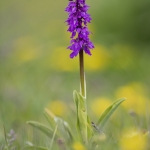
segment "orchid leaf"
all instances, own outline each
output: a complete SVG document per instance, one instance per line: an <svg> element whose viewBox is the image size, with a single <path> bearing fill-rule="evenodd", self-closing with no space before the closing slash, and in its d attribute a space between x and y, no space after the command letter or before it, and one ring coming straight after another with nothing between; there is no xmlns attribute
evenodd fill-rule
<svg viewBox="0 0 150 150"><path fill-rule="evenodd" d="M50 138L52 137L53 133L53 131L48 127L38 122L34 121L29 121L26 123L36 128L45 134Z"/></svg>
<svg viewBox="0 0 150 150"><path fill-rule="evenodd" d="M76 127L77 125L77 130L81 140L81 138L82 138L80 126L78 114L78 101L79 103L78 99L78 95L76 91L73 92L73 98L76 106L76 110L77 118L76 116L77 120L77 124Z"/></svg>
<svg viewBox="0 0 150 150"><path fill-rule="evenodd" d="M88 139L90 139L93 135L93 131L91 125L91 121L89 117L87 115L87 125L88 123L87 129Z"/></svg>
<svg viewBox="0 0 150 150"><path fill-rule="evenodd" d="M117 100L105 110L99 119L97 123L97 126L101 127L99 128L102 129L105 124L109 119L114 112L117 108L126 98L122 98L118 100Z"/></svg>
<svg viewBox="0 0 150 150"><path fill-rule="evenodd" d="M73 95L76 106L77 118L77 127L78 131L84 140L85 141L87 141L87 125L88 127L87 118L86 105L86 101L84 97L80 94L78 92L74 91Z"/></svg>

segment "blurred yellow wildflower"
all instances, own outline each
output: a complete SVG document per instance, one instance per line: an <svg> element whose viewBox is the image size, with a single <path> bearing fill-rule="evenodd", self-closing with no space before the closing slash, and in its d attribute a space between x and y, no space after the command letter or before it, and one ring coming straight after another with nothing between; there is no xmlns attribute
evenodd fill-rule
<svg viewBox="0 0 150 150"><path fill-rule="evenodd" d="M72 59L71 60L69 56L71 51L66 49L66 47L58 47L58 48L54 50L50 56L51 58L50 60L54 63L52 64L51 65L51 66L53 69L67 71L73 71L78 70L78 59L76 58Z"/></svg>
<svg viewBox="0 0 150 150"><path fill-rule="evenodd" d="M99 97L101 98L98 98L92 101L91 108L95 115L99 117L105 110L105 109L111 105L111 101L107 98L103 97Z"/></svg>
<svg viewBox="0 0 150 150"><path fill-rule="evenodd" d="M104 47L100 45L95 45L95 48L90 52L92 52L92 56L85 55L85 69L90 71L93 70L99 70L103 69L108 65L109 59L109 55L105 47Z"/></svg>
<svg viewBox="0 0 150 150"><path fill-rule="evenodd" d="M74 142L72 146L73 148L73 150L86 150L86 149L82 143L78 142Z"/></svg>
<svg viewBox="0 0 150 150"><path fill-rule="evenodd" d="M71 51L69 50L65 47L59 47L52 51L48 58L50 62L48 62L48 66L49 64L52 69L67 71L78 71L79 59L78 57L73 58L75 59L70 59L69 54L70 56ZM94 50L92 50L92 56L84 55L85 57L85 69L91 71L92 69L92 71L96 70L100 70L106 67L109 61L108 57L108 53L105 48L99 45L96 45Z"/></svg>
<svg viewBox="0 0 150 150"><path fill-rule="evenodd" d="M144 92L144 86L143 88L142 84L138 83L131 83L131 84L124 86L120 88L116 91L116 94L117 98L122 97L126 97L127 99L122 105L124 108L130 111L132 110L139 114L145 114L146 112L147 106L146 108L147 99Z"/></svg>
<svg viewBox="0 0 150 150"><path fill-rule="evenodd" d="M67 107L65 103L59 100L55 100L55 101L50 102L48 106L48 110L49 108L50 110L53 114L57 116L61 116L65 115L67 111Z"/></svg>
<svg viewBox="0 0 150 150"><path fill-rule="evenodd" d="M14 42L14 56L17 61L22 62L26 62L34 59L38 57L39 53L40 52L36 49L34 44L35 44L33 39L30 37L22 37L18 39Z"/></svg>
<svg viewBox="0 0 150 150"><path fill-rule="evenodd" d="M130 131L125 132L125 133L121 139L120 142L120 148L123 150L146 150L147 144L147 139L146 135L141 132L136 131L132 130Z"/></svg>

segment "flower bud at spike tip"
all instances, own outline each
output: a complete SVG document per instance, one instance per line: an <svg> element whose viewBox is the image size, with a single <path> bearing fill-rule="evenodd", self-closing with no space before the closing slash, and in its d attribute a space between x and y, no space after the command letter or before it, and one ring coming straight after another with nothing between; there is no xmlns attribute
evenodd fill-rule
<svg viewBox="0 0 150 150"><path fill-rule="evenodd" d="M90 23L91 19L92 19L90 15L87 13L89 6L85 4L85 0L73 0L71 1L69 0L69 3L65 10L69 15L68 19L66 21L68 26L69 26L67 31L71 32L72 33L70 39L71 37L71 44L72 45L68 46L68 49L72 50L72 53L70 54L70 58L73 58L78 55L81 49L82 50L89 55L91 55L91 53L90 49L93 49L94 47L93 43L90 41L89 36L90 32L87 27L87 23Z"/></svg>

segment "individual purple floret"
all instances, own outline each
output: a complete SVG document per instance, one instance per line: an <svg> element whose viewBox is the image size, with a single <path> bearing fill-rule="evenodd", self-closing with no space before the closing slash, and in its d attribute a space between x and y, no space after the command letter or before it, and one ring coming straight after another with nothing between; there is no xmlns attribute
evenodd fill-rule
<svg viewBox="0 0 150 150"><path fill-rule="evenodd" d="M87 27L87 23L90 23L91 19L90 15L87 13L89 6L85 4L85 0L71 0L65 10L66 11L68 12L69 16L67 20L66 21L68 26L69 26L67 31L71 32L72 34L70 38L71 38L71 44L72 45L68 46L68 49L72 50L72 53L70 54L70 58L77 56L80 50L84 50L87 54L91 55L90 49L93 49L94 47L93 43L90 41L89 36L90 32Z"/></svg>

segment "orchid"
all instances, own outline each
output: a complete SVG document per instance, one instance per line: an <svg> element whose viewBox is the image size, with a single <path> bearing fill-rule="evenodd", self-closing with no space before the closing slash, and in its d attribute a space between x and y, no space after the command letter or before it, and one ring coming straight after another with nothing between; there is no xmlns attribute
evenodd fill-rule
<svg viewBox="0 0 150 150"><path fill-rule="evenodd" d="M85 0L76 0L74 1L70 1L68 5L65 10L69 15L68 19L66 21L68 26L68 31L72 33L70 39L71 37L71 44L72 45L68 46L68 49L72 50L72 53L70 54L70 58L73 58L78 55L81 50L82 50L89 55L91 55L91 53L90 49L93 49L94 47L93 43L90 41L89 36L90 33L92 33L88 30L87 23L90 23L91 19L92 19L90 15L87 13L89 6L85 4Z"/></svg>

